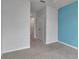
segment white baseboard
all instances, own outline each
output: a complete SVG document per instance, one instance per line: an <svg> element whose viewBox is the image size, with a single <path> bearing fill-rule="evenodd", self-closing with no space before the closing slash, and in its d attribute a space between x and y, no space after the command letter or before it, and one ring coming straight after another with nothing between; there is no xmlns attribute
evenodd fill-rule
<svg viewBox="0 0 79 59"><path fill-rule="evenodd" d="M46 44L49 44L57 42L59 41L52 41L50 42L46 42Z"/></svg>
<svg viewBox="0 0 79 59"><path fill-rule="evenodd" d="M75 49L78 50L78 48L66 43L59 41L58 42L60 43L70 47Z"/></svg>
<svg viewBox="0 0 79 59"><path fill-rule="evenodd" d="M24 47L22 48L15 49L4 51L0 54L2 55L8 53L17 51L30 48L31 47Z"/></svg>
<svg viewBox="0 0 79 59"><path fill-rule="evenodd" d="M22 47L24 48L20 48L11 50L4 51L0 54L2 55L6 53L8 53L20 50L27 49L31 47ZM65 45L73 48L78 50L78 48L66 43L59 41L51 41L53 42L48 42L45 44L49 44L53 43L58 42Z"/></svg>

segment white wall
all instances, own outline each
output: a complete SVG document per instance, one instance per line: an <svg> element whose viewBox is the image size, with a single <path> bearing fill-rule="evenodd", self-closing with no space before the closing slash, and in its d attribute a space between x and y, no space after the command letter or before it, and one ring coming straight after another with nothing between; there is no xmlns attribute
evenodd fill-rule
<svg viewBox="0 0 79 59"><path fill-rule="evenodd" d="M46 30L45 32L46 28L46 7L42 8L39 12L37 12L36 25L37 38L44 42L45 42L45 36Z"/></svg>
<svg viewBox="0 0 79 59"><path fill-rule="evenodd" d="M27 0L2 0L2 46L1 50L2 48L2 53L3 53L16 50L17 49L29 48L30 46L30 2Z"/></svg>
<svg viewBox="0 0 79 59"><path fill-rule="evenodd" d="M46 7L46 44L52 43L57 41L58 39L58 10L48 5Z"/></svg>
<svg viewBox="0 0 79 59"><path fill-rule="evenodd" d="M37 29L37 37L41 40L47 44L55 42L57 42L58 38L58 10L57 9L52 7L48 5L46 5L46 7L40 10L37 14L37 23L36 21L37 25L36 27ZM40 27L40 31L39 29Z"/></svg>

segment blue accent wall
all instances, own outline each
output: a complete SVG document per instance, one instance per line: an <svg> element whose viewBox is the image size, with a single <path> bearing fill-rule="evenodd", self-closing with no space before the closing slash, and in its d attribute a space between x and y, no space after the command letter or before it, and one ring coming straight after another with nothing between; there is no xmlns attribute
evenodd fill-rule
<svg viewBox="0 0 79 59"><path fill-rule="evenodd" d="M58 10L58 40L71 45L77 47L78 47L78 2L75 2L71 4L61 8Z"/></svg>

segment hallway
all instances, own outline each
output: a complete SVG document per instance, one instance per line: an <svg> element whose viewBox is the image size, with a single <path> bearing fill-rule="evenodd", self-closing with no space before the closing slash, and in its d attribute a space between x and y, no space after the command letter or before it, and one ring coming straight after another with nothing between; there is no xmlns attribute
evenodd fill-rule
<svg viewBox="0 0 79 59"><path fill-rule="evenodd" d="M2 59L79 59L77 57L77 53L78 51L74 49L67 46L61 44L57 42L52 44L46 45L41 42L41 41L33 39L31 42L31 48L17 51L5 54L2 56Z"/></svg>

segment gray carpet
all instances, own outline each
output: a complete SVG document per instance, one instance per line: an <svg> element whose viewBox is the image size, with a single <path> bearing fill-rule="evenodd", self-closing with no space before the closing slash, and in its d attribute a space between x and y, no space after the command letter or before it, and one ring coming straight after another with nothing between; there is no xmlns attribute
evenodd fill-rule
<svg viewBox="0 0 79 59"><path fill-rule="evenodd" d="M31 48L30 49L26 49L22 50L9 53L7 53L3 55L2 54L2 59L78 59L78 51L74 49L64 45L57 42L52 44L46 45L42 43L42 42L37 40L33 40L32 42L31 40Z"/></svg>

